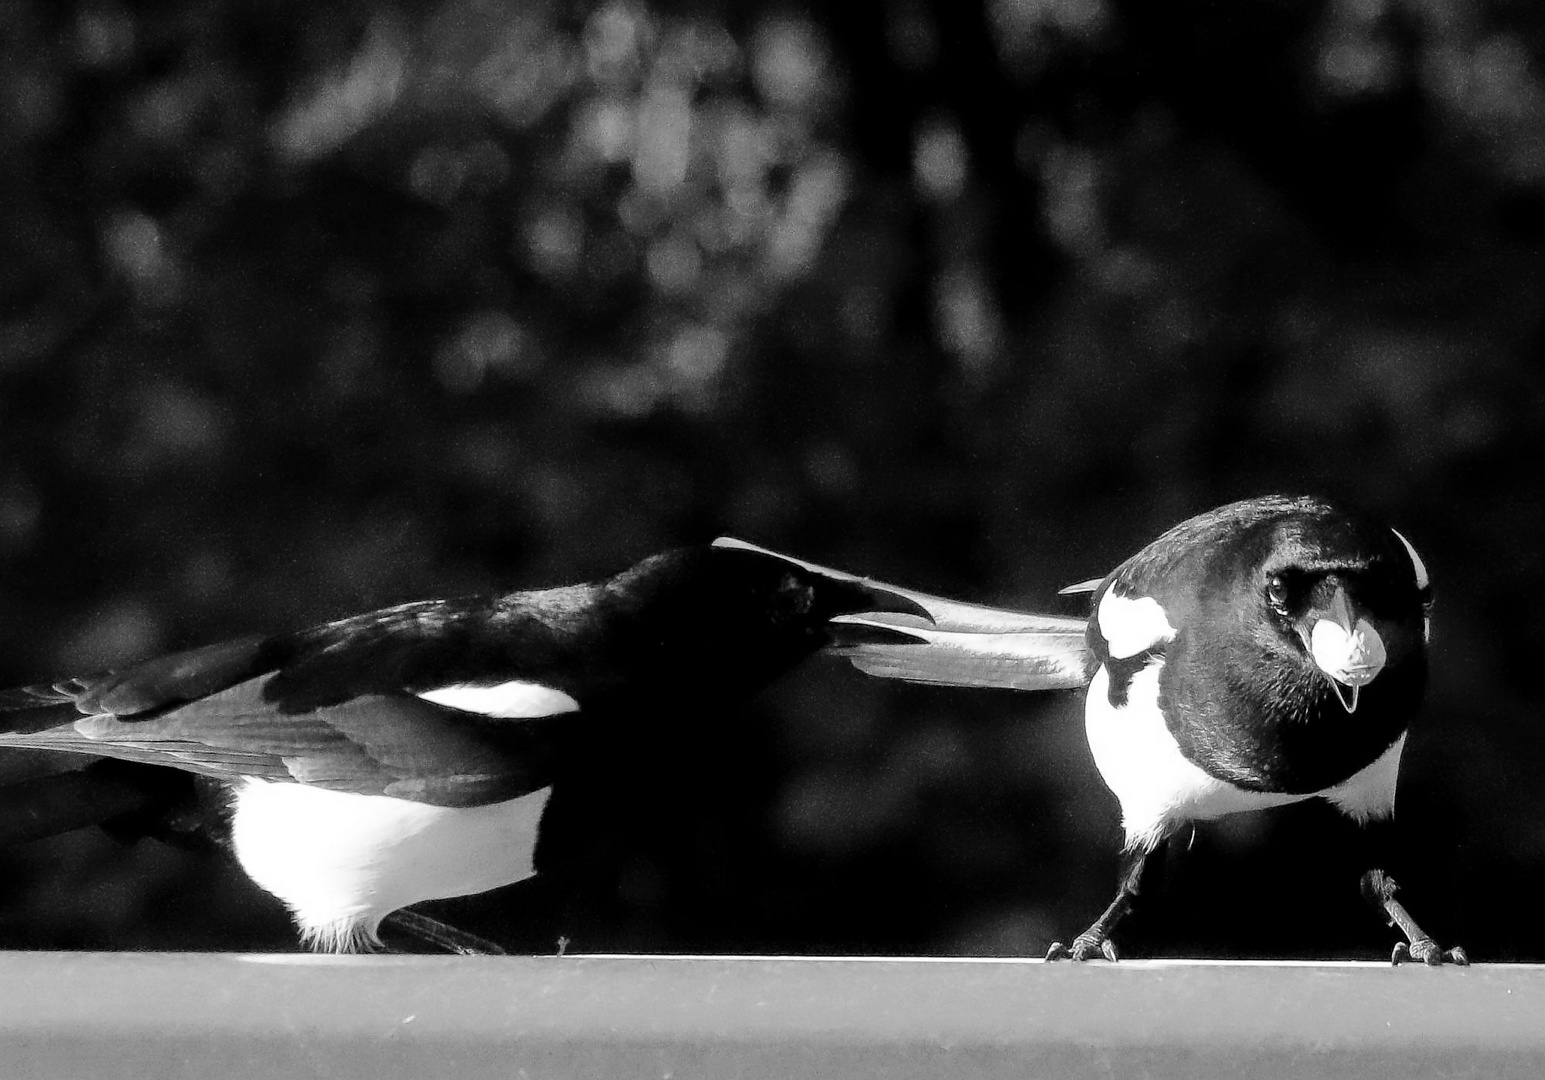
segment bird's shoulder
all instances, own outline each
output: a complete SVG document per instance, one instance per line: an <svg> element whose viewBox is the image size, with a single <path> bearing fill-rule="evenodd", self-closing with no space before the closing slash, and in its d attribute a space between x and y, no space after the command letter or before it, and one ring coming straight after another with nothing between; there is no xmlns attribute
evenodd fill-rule
<svg viewBox="0 0 1545 1080"><path fill-rule="evenodd" d="M1241 605L1250 606L1253 584L1279 544L1281 523L1296 519L1310 521L1336 517L1340 513L1329 504L1313 497L1272 495L1227 504L1174 525L1119 565L1095 592L1091 621L1091 644L1102 657L1120 659L1150 650L1162 650L1178 638L1193 636L1189 631L1204 627L1209 635L1247 640L1252 637L1251 622Z"/></svg>
<svg viewBox="0 0 1545 1080"><path fill-rule="evenodd" d="M505 594L416 601L335 620L275 640L274 651L282 655L265 690L281 708L295 711L337 703L364 694L411 694L430 697L453 688L489 688L522 684L579 697L587 666L583 659L600 631L594 588L585 585L567 587ZM471 690L460 699L472 701Z"/></svg>

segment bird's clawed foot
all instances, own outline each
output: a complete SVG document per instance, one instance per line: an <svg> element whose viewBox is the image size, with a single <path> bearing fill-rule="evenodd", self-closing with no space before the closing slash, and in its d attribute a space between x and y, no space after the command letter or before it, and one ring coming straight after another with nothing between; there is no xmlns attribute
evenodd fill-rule
<svg viewBox="0 0 1545 1080"><path fill-rule="evenodd" d="M1119 956L1113 941L1107 936L1086 931L1075 938L1070 946L1059 942L1053 942L1046 953L1045 960L1051 962L1062 960L1081 961L1092 959L1098 956L1112 962L1118 961Z"/></svg>
<svg viewBox="0 0 1545 1080"><path fill-rule="evenodd" d="M1395 897L1400 886L1382 870L1375 869L1367 872L1361 880L1361 890L1365 898L1385 915L1390 925L1399 928L1409 941L1397 943L1392 952L1392 964L1399 965L1405 962L1419 962L1431 966L1453 965L1469 966L1467 953L1460 947L1443 949L1417 925L1406 909Z"/></svg>
<svg viewBox="0 0 1545 1080"><path fill-rule="evenodd" d="M1056 941L1049 947L1045 959L1049 962L1062 960L1083 961L1100 957L1112 962L1118 961L1119 956L1111 936L1115 929L1130 911L1137 895L1141 879L1151 853L1147 848L1125 853L1119 888L1116 896L1101 915L1068 945Z"/></svg>
<svg viewBox="0 0 1545 1080"><path fill-rule="evenodd" d="M1431 966L1440 966L1446 963L1461 966L1469 966L1469 961L1464 949L1458 946L1448 949L1443 949L1430 938L1423 937L1412 943L1400 942L1394 946L1391 960L1393 965L1399 965L1407 961L1421 962Z"/></svg>

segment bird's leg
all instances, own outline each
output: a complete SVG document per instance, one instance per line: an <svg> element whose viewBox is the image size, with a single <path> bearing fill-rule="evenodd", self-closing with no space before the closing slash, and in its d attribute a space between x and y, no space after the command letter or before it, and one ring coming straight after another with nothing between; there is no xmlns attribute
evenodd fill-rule
<svg viewBox="0 0 1545 1080"><path fill-rule="evenodd" d="M1408 940L1397 943L1392 953L1392 963L1397 965L1407 960L1414 960L1434 966L1450 963L1465 967L1469 963L1467 955L1461 947L1442 949L1420 927L1401 903L1395 897L1399 887L1393 878L1380 869L1372 869L1363 875L1360 888L1365 899L1388 918L1390 925L1398 928Z"/></svg>
<svg viewBox="0 0 1545 1080"><path fill-rule="evenodd" d="M425 915L405 908L392 912L382 920L382 927L391 929L442 951L460 955L507 955L506 950L491 941L463 931Z"/></svg>
<svg viewBox="0 0 1545 1080"><path fill-rule="evenodd" d="M1117 925L1130 911L1140 890L1141 879L1152 851L1139 849L1124 853L1117 894L1101 915L1069 945L1053 942L1046 955L1046 961L1067 960L1082 961L1100 955L1114 963L1119 957L1111 936Z"/></svg>

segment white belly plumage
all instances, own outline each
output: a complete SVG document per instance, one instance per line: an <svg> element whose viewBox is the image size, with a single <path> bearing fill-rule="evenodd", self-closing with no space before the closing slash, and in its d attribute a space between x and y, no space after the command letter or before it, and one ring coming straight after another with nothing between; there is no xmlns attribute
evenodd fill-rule
<svg viewBox="0 0 1545 1080"><path fill-rule="evenodd" d="M1134 675L1124 707L1113 707L1109 700L1109 672L1102 666L1096 673L1086 695L1086 734L1099 772L1121 804L1127 850L1150 850L1183 823L1324 797L1359 822L1391 815L1404 734L1380 758L1342 783L1323 791L1300 794L1249 791L1215 778L1184 757L1168 728L1158 704L1160 663L1152 663Z"/></svg>
<svg viewBox="0 0 1545 1080"><path fill-rule="evenodd" d="M379 921L392 911L424 900L474 894L530 877L538 824L551 790L546 788L512 800L479 807L456 808L435 806L391 797L334 791L298 783L272 782L248 778L235 788L232 825L233 842L238 861L255 882L289 906L308 945L319 950L346 952L376 947Z"/></svg>

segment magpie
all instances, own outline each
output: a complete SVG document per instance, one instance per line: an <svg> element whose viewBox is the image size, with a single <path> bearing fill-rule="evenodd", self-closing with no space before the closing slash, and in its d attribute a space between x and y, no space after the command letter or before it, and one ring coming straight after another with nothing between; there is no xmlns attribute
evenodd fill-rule
<svg viewBox="0 0 1545 1080"><path fill-rule="evenodd" d="M612 778L656 766L646 747L657 742L686 754L676 726L727 723L724 712L829 642L833 617L887 611L927 618L918 603L848 575L834 576L750 549L705 545L657 554L612 577L592 583L485 597L423 600L359 614L295 632L244 638L166 655L117 671L0 692L0 747L90 755L130 770L150 766L191 775L223 802L221 837L251 880L287 905L305 945L328 952L378 949L383 918L422 940L456 951L499 951L487 943L406 909L421 901L480 893L533 876L550 797L594 769ZM71 774L109 815L146 808L141 776L87 771ZM589 808L580 820L602 831L636 810L621 804ZM590 784L586 797L606 801L605 784Z"/></svg>
<svg viewBox="0 0 1545 1080"><path fill-rule="evenodd" d="M1112 935L1137 898L1144 869L1154 851L1194 822L1320 797L1360 825L1392 817L1400 756L1425 691L1432 591L1424 561L1403 534L1358 512L1315 497L1274 495L1231 503L1178 524L1103 577L1062 591L1093 594L1087 620L1031 615L943 603L917 594L933 623L905 615L853 616L841 621L898 627L912 638L833 643L860 669L884 677L955 686L1006 687L1027 690L1085 688L1085 728L1095 765L1120 804L1125 842L1117 897L1071 944L1053 943L1047 959L1117 958ZM1409 939L1395 947L1394 960L1467 964L1463 949L1440 949L1397 900L1394 880L1377 866L1362 877L1359 888Z"/></svg>

